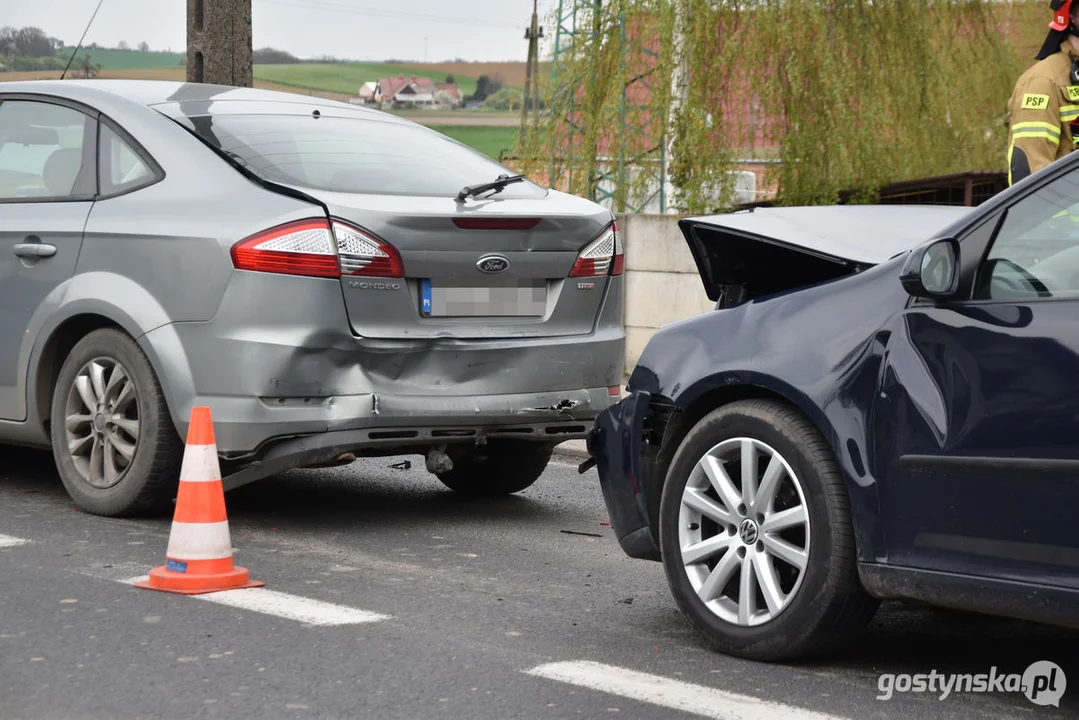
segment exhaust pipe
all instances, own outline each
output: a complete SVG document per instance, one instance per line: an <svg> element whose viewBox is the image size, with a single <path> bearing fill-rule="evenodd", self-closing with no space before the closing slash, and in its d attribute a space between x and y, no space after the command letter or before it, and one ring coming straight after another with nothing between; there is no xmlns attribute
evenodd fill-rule
<svg viewBox="0 0 1079 720"><path fill-rule="evenodd" d="M439 445L428 449L425 459L426 463L426 469L433 474L440 474L448 472L453 469L453 461L445 451L446 445Z"/></svg>

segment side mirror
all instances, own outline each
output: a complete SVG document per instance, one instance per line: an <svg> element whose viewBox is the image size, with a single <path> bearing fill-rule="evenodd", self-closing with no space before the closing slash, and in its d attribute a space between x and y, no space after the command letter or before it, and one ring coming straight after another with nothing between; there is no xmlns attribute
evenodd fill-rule
<svg viewBox="0 0 1079 720"><path fill-rule="evenodd" d="M900 276L900 280L905 290L914 297L932 299L944 299L952 296L957 290L959 278L959 242L953 238L943 238L923 245L913 250L906 260Z"/></svg>

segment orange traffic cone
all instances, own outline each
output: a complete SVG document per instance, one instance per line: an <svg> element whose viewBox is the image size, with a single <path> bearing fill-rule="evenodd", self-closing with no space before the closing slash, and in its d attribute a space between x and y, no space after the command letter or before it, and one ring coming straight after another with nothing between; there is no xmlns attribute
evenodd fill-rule
<svg viewBox="0 0 1079 720"><path fill-rule="evenodd" d="M234 566L224 495L210 409L206 407L194 407L192 411L181 472L175 512L166 554L166 564L152 570L147 580L135 584L141 588L192 595L234 589L260 587L266 583L250 580L248 569Z"/></svg>

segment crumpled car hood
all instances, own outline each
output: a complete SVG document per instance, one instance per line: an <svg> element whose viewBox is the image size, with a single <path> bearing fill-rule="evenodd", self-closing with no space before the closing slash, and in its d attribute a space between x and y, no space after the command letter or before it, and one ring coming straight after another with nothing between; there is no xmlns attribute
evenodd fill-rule
<svg viewBox="0 0 1079 720"><path fill-rule="evenodd" d="M809 285L862 271L932 239L973 210L969 207L914 205L832 205L823 206L759 208L712 216L686 218L679 221L680 228L688 243L709 298L714 301L724 298L729 306L752 298Z"/></svg>

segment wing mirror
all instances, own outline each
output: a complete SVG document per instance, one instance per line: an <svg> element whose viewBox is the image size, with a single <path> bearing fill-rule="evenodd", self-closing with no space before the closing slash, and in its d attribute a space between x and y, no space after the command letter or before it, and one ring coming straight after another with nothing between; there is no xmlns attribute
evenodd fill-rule
<svg viewBox="0 0 1079 720"><path fill-rule="evenodd" d="M900 276L900 281L908 293L916 298L944 299L952 296L958 288L959 274L959 242L953 238L945 238L933 241L914 249L907 258Z"/></svg>

